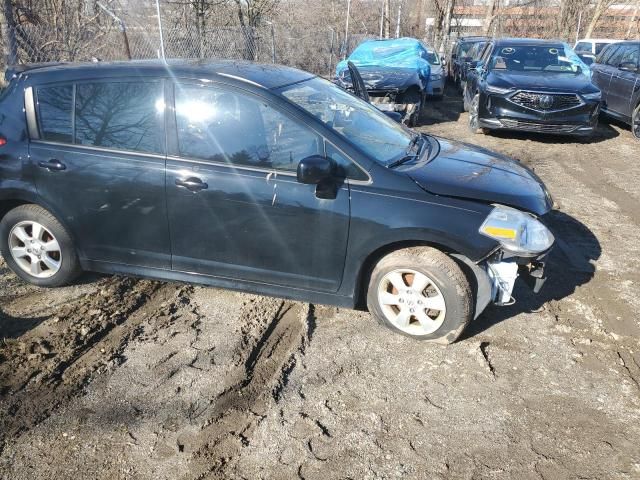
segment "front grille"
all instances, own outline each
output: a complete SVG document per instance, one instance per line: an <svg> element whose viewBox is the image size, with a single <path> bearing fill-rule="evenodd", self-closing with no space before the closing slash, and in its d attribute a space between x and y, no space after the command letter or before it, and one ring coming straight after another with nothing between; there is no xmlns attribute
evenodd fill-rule
<svg viewBox="0 0 640 480"><path fill-rule="evenodd" d="M541 111L562 110L573 108L578 106L582 103L579 97L575 94L551 94L519 91L508 99L515 104L523 106L527 108Z"/></svg>
<svg viewBox="0 0 640 480"><path fill-rule="evenodd" d="M548 133L571 133L577 129L580 125L554 124L545 124L532 122L528 122L510 119L500 119L501 124L506 128L533 132Z"/></svg>

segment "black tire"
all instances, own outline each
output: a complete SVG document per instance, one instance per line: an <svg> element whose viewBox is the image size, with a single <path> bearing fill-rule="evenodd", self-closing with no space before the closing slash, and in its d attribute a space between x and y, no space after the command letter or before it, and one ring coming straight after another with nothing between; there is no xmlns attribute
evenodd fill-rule
<svg viewBox="0 0 640 480"><path fill-rule="evenodd" d="M451 257L436 249L428 247L413 247L395 251L382 258L375 267L370 277L367 295L367 304L369 311L380 324L396 332L415 339L430 341L442 344L449 344L455 341L462 333L472 317L473 307L473 294L468 280L459 266ZM378 294L387 274L402 269L409 269L427 276L439 290L444 300L446 311L441 325L434 332L424 335L417 335L408 333L397 327L388 319L380 305ZM418 320L412 317L411 323Z"/></svg>
<svg viewBox="0 0 640 480"><path fill-rule="evenodd" d="M42 287L56 287L69 284L82 272L73 240L62 224L47 210L37 205L27 204L14 208L5 215L0 222L0 251L6 263L16 275L28 283ZM59 271L47 278L39 278L30 274L21 268L10 253L9 240L11 230L21 222L36 222L45 227L57 241L60 248L61 256Z"/></svg>
<svg viewBox="0 0 640 480"><path fill-rule="evenodd" d="M469 130L474 134L486 134L490 131L485 128L479 126L479 106L480 96L478 92L474 96L470 105L468 105L469 117L469 124L468 122Z"/></svg>
<svg viewBox="0 0 640 480"><path fill-rule="evenodd" d="M640 140L640 104L638 104L632 113L631 130L635 138Z"/></svg>

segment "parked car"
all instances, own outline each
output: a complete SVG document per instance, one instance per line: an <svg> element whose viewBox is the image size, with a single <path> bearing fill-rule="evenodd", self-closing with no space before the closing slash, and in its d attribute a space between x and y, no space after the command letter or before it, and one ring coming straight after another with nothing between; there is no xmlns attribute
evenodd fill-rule
<svg viewBox="0 0 640 480"><path fill-rule="evenodd" d="M488 43L489 42L482 41L474 44L471 48L467 54L465 61L461 63L460 82L460 88L463 93L466 87L467 73L473 61L476 68Z"/></svg>
<svg viewBox="0 0 640 480"><path fill-rule="evenodd" d="M640 139L640 41L629 41L612 44L602 51L601 55L597 57L596 63L591 65L593 82L602 92L602 112L610 116L629 124L635 137Z"/></svg>
<svg viewBox="0 0 640 480"><path fill-rule="evenodd" d="M567 44L555 41L532 39L500 39L490 41L480 61L471 63L468 74L464 98L469 110L469 128L476 133L485 133L490 130L517 130L543 133L586 136L591 134L597 126L601 97L601 91L591 83L591 72Z"/></svg>
<svg viewBox="0 0 640 480"><path fill-rule="evenodd" d="M436 51L432 48L427 46L424 54L431 67L429 81L427 85L427 95L438 98L442 98L444 92L445 80L445 75L444 68L446 65L446 60L440 57Z"/></svg>
<svg viewBox="0 0 640 480"><path fill-rule="evenodd" d="M142 62L55 65L18 71L0 100L0 250L8 266L23 280L45 288L68 284L83 270L189 282L348 307L366 303L374 317L393 330L418 339L452 342L489 303L510 304L513 286L518 274L537 290L544 280L544 263L555 238L543 223L553 201L539 177L517 162L482 149L412 131L388 118L374 107L332 83L305 72L281 66L225 61L211 63L146 61Z"/></svg>
<svg viewBox="0 0 640 480"><path fill-rule="evenodd" d="M452 48L448 74L449 79L461 90L461 82L462 66L467 62L471 61L468 54L471 49L475 44L488 41L488 37L482 36L468 36L458 38Z"/></svg>
<svg viewBox="0 0 640 480"><path fill-rule="evenodd" d="M619 41L612 39L582 39L577 41L574 46L574 50L578 56L582 59L585 64L590 65L594 62L596 57L599 55L603 48L610 44Z"/></svg>
<svg viewBox="0 0 640 480"><path fill-rule="evenodd" d="M351 62L358 68L367 89L370 99L379 109L400 112L403 116L403 122L409 125L414 125L425 103L431 71L431 66L428 60L427 49L423 43L413 38L398 38L400 39L369 40L360 44L347 59L339 62L336 68L336 83L347 90L353 88L347 63Z"/></svg>

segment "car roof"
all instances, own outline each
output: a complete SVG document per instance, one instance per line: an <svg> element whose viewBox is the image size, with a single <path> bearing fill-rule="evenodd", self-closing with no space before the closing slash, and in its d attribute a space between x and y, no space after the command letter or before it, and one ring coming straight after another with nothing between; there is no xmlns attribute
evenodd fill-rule
<svg viewBox="0 0 640 480"><path fill-rule="evenodd" d="M203 78L212 79L217 77L230 78L242 82L250 83L268 89L273 89L312 78L313 74L293 68L275 64L263 64L254 62L237 60L166 60L155 59L151 60L141 60L110 62L68 63L61 62L57 63L25 65L13 68L16 74L25 73L31 75L44 76L52 74L56 76L65 76L65 80L80 79L87 77L130 74L143 76L164 75L168 73L172 76L192 78Z"/></svg>
<svg viewBox="0 0 640 480"><path fill-rule="evenodd" d="M617 42L620 40L605 38L585 38L577 41L576 43L582 42L601 43L612 43Z"/></svg>
<svg viewBox="0 0 640 480"><path fill-rule="evenodd" d="M543 45L555 45L564 44L565 42L558 40L539 39L531 38L500 38L495 40L495 46L514 45L525 45L530 46Z"/></svg>

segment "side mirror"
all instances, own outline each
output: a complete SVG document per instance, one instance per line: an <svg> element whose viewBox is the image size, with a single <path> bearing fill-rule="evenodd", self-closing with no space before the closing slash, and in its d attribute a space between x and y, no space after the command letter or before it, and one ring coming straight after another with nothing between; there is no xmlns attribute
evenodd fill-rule
<svg viewBox="0 0 640 480"><path fill-rule="evenodd" d="M318 184L324 180L330 178L333 174L333 165L330 159L319 155L312 155L301 160L298 165L297 170L297 182L305 184Z"/></svg>
<svg viewBox="0 0 640 480"><path fill-rule="evenodd" d="M638 68L636 64L632 62L626 62L619 64L618 69L623 71L630 72L634 73L638 71Z"/></svg>

